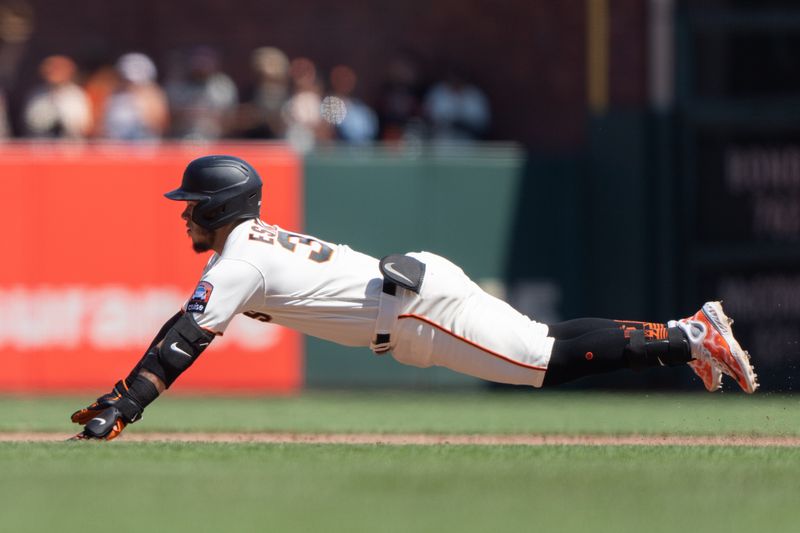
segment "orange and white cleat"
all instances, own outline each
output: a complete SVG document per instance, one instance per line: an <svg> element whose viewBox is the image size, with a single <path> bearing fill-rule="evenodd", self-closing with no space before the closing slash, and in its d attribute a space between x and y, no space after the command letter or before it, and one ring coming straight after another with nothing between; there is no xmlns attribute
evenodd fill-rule
<svg viewBox="0 0 800 533"><path fill-rule="evenodd" d="M720 302L706 302L699 312L688 318L679 320L674 324L685 332L689 341L692 355L696 359L688 363L701 378L709 392L718 389L721 382L721 372L735 379L744 392L751 394L758 388L757 377L751 364L748 352L743 350L732 334L731 325L733 321L725 315Z"/></svg>

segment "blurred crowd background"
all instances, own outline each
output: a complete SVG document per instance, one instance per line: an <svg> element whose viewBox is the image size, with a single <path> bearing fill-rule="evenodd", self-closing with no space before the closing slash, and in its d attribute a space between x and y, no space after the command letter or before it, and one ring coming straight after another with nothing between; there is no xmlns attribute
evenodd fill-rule
<svg viewBox="0 0 800 533"><path fill-rule="evenodd" d="M351 6L324 7L306 3L321 13L295 13L282 22L275 16L288 8L279 4L202 2L211 12L203 20L203 35L186 20L201 7L191 2L175 2L171 9L150 1L125 6L84 1L74 4L29 0L5 0L0 6L0 135L6 138L107 139L127 141L249 139L287 140L304 152L319 142L336 141L359 144L381 141L475 141L506 135L500 130L490 132L492 117L490 98L472 74L469 61L455 61L433 49L425 55L399 42L381 51L380 68L367 71L352 53L326 54L322 60L307 53L336 43L324 42L314 35L329 24L324 10L345 11ZM358 40L382 41L381 29L367 25L349 28L355 33L337 47L349 51ZM271 32L260 23L265 20L281 27L281 32ZM253 14L257 17L259 38L252 33ZM237 27L250 23L252 31L239 33ZM301 14L304 29L293 27ZM287 22L291 22L292 35L286 39ZM439 61L434 70L429 62Z"/></svg>
<svg viewBox="0 0 800 533"><path fill-rule="evenodd" d="M335 141L358 144L380 141L434 140L439 141L484 140L491 118L488 100L483 92L455 70L426 86L421 82L419 68L411 55L394 58L375 100L367 103L356 96L358 76L352 67L341 63L332 67L327 74L307 57L290 58L279 47L260 47L249 53L254 81L249 87L238 84L224 71L219 50L209 45L199 45L183 50L168 51L170 59L161 78L154 59L141 52L127 52L111 62L88 69L67 54L48 55L38 63L39 82L25 94L18 116L10 113L7 106L1 111L5 119L2 129L6 136L57 139L108 139L122 141L142 141L164 139L211 141L222 139L255 139L288 140L296 147L309 150L316 142Z"/></svg>

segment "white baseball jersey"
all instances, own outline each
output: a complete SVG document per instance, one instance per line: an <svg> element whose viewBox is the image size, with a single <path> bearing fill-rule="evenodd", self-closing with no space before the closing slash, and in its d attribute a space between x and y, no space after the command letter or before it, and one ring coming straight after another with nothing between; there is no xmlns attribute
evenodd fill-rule
<svg viewBox="0 0 800 533"><path fill-rule="evenodd" d="M193 295L183 309L193 314L200 327L222 334L235 314L242 313L252 318L283 325L307 334L349 346L369 346L375 335L379 307L392 300L391 353L399 362L416 366L442 366L470 375L497 382L541 386L555 339L547 336L548 326L530 320L505 303L484 292L454 264L437 255L425 252L408 254L425 263L426 269L420 294L399 287L396 297L382 295L383 280L377 259L355 251L347 246L329 243L313 237L287 231L254 218L240 224L230 234L221 253L212 256Z"/></svg>
<svg viewBox="0 0 800 533"><path fill-rule="evenodd" d="M307 334L349 346L368 346L373 334L381 286L378 260L342 245L332 244L309 236L293 233L256 219L239 224L230 234L221 253L213 255L207 265L195 293L183 309L193 313L199 326L217 333L223 333L234 316L239 313L260 320L283 325Z"/></svg>

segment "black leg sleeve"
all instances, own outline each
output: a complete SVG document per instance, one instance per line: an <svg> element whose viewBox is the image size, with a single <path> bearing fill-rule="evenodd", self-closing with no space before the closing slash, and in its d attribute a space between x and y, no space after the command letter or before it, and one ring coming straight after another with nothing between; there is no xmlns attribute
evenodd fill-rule
<svg viewBox="0 0 800 533"><path fill-rule="evenodd" d="M628 341L622 329L598 329L572 339L557 339L554 344L552 354L544 380L544 387L565 383L585 376L609 372L631 367L626 352Z"/></svg>
<svg viewBox="0 0 800 533"><path fill-rule="evenodd" d="M600 318L578 318L550 325L549 326L548 336L558 339L570 339L579 337L597 330L620 328L620 324L615 320Z"/></svg>
<svg viewBox="0 0 800 533"><path fill-rule="evenodd" d="M645 328L636 328L625 322L624 327L595 330L575 338L559 339L555 340L544 382L545 386L561 384L585 376L604 373L626 368L641 370L649 367L682 365L691 360L691 353L689 344L684 333L678 327L668 328L655 324L645 323Z"/></svg>

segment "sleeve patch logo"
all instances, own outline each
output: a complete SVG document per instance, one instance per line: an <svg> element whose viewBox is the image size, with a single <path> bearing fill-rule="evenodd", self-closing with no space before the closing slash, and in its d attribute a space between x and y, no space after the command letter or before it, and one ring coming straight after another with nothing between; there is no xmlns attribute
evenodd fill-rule
<svg viewBox="0 0 800 533"><path fill-rule="evenodd" d="M213 285L205 281L201 281L195 290L186 307L186 312L199 313L204 313L213 289Z"/></svg>

